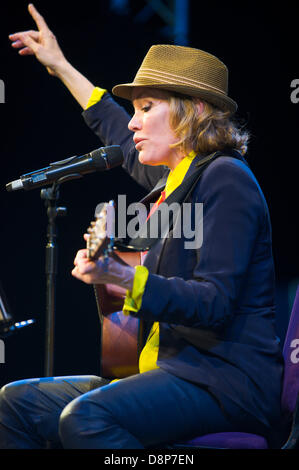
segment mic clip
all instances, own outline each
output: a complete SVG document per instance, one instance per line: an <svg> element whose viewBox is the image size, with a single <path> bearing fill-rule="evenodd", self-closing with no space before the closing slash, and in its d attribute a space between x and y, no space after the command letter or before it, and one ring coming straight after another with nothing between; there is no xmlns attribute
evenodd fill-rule
<svg viewBox="0 0 299 470"><path fill-rule="evenodd" d="M59 167L72 162L76 159L81 157L75 156L74 156L63 160L55 162L50 163L49 166L52 167Z"/></svg>

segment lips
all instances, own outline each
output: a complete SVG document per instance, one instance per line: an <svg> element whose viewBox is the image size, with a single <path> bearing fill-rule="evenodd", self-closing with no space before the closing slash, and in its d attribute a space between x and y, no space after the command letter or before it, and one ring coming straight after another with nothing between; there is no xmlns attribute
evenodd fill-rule
<svg viewBox="0 0 299 470"><path fill-rule="evenodd" d="M142 143L147 139L140 137L136 138L135 136L134 138L135 147L138 151L138 147L140 147Z"/></svg>

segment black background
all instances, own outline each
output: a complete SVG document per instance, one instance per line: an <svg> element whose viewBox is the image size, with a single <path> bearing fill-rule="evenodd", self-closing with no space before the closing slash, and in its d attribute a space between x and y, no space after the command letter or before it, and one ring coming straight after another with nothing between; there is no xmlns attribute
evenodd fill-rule
<svg viewBox="0 0 299 470"><path fill-rule="evenodd" d="M0 364L0 385L15 379L44 375L45 281L44 267L47 218L39 190L6 192L5 184L28 172L73 155L84 154L102 145L84 123L80 107L57 79L49 76L46 70L32 57L21 57L11 47L7 34L36 27L27 11L27 1L9 2L1 2L0 36L1 58L0 78L5 82L5 103L0 105L1 127L0 155L1 173L0 197L1 235L0 278L16 320L34 318L36 323L5 340L5 364ZM238 116L246 121L252 135L248 160L266 196L272 218L273 242L277 281L277 331L283 341L295 285L299 277L297 242L298 238L297 178L299 106L291 102L291 81L299 76L297 46L297 26L298 10L295 2L271 2L271 6L263 2L204 2L190 1L189 45L213 53L226 63L230 71L230 96L239 103ZM120 168L107 173L89 175L61 187L59 204L68 208L68 216L58 220L59 250L55 336L55 375L99 373L99 323L92 289L70 276L76 250L84 246L82 235L93 218L94 208L100 202L126 193L128 204L145 194ZM161 18L156 14L145 23L136 22L136 16L147 2L131 1L129 10L125 16L110 10L110 1L55 2L35 1L36 5L57 37L66 57L96 85L110 89L115 84L131 81L145 54L152 44L173 42ZM130 104L117 99L130 112Z"/></svg>

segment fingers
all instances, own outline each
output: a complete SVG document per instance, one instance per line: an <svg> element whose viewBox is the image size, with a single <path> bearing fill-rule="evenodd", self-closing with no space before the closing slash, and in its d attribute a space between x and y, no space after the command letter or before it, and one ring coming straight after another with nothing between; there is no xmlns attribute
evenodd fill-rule
<svg viewBox="0 0 299 470"><path fill-rule="evenodd" d="M87 249L83 249L78 251L74 260L74 265L76 265L80 262L84 261L89 261L87 257Z"/></svg>
<svg viewBox="0 0 299 470"><path fill-rule="evenodd" d="M32 49L26 45L25 46L24 37L26 38L26 36L31 37L33 40L38 41L39 39L39 33L36 31L28 31L26 32L22 32L9 35L9 39L14 42L12 42L11 46L15 49L20 49L18 53L23 56L28 55L34 55L34 53Z"/></svg>
<svg viewBox="0 0 299 470"><path fill-rule="evenodd" d="M78 262L80 263L75 263L75 267L72 269L79 274L83 276L85 275L89 275L95 272L96 268L96 267L95 263L87 262Z"/></svg>
<svg viewBox="0 0 299 470"><path fill-rule="evenodd" d="M91 278L87 275L85 273L81 273L77 266L71 271L71 275L77 279L82 281L86 283L87 284L91 284L93 283Z"/></svg>
<svg viewBox="0 0 299 470"><path fill-rule="evenodd" d="M34 55L34 53L31 48L27 47L23 47L25 48L19 50L18 53L19 55L24 56L30 55Z"/></svg>
<svg viewBox="0 0 299 470"><path fill-rule="evenodd" d="M77 266L75 266L71 272L72 276L76 277L78 279L82 280L82 275L79 271Z"/></svg>
<svg viewBox="0 0 299 470"><path fill-rule="evenodd" d="M18 47L17 44L22 43L22 39L24 35L28 35L33 39L38 40L40 36L40 34L38 31L32 30L27 30L29 31L16 32L18 33L11 34L8 36L11 41L13 41L12 46L14 46Z"/></svg>
<svg viewBox="0 0 299 470"><path fill-rule="evenodd" d="M15 49L21 49L17 52L21 55L34 55L34 52L29 47L25 46L24 42L22 40L18 40L14 42L10 45Z"/></svg>
<svg viewBox="0 0 299 470"><path fill-rule="evenodd" d="M74 260L74 263L76 270L77 273L84 274L90 273L96 269L96 264L95 262L90 260L87 256L87 249L83 249L78 251Z"/></svg>
<svg viewBox="0 0 299 470"><path fill-rule="evenodd" d="M77 260L77 262L75 258L75 266L72 270L71 272L72 276L86 283L87 284L92 284L100 281L100 274L98 271L98 266L96 263L88 261L87 259L79 260L81 259Z"/></svg>
<svg viewBox="0 0 299 470"><path fill-rule="evenodd" d="M44 19L34 6L33 4L29 4L28 6L28 10L30 14L35 22L39 30L40 31L44 32L49 31L48 25L46 23Z"/></svg>
<svg viewBox="0 0 299 470"><path fill-rule="evenodd" d="M19 41L21 41L23 45L24 46L28 49L29 48L35 54L40 46L39 43L28 34L24 33L25 34L21 35ZM19 52L21 52L20 50Z"/></svg>
<svg viewBox="0 0 299 470"><path fill-rule="evenodd" d="M11 45L14 48L20 48L24 46L24 45L23 41L19 40L14 41Z"/></svg>

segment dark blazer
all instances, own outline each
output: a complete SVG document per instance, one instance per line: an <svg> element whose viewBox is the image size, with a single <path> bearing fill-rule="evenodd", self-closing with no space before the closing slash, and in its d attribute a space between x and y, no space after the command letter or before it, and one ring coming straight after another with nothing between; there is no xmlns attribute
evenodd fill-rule
<svg viewBox="0 0 299 470"><path fill-rule="evenodd" d="M173 237L176 221L170 230L168 238L160 239L152 246L144 262L150 272L143 297L141 308L136 316L151 322L160 321L160 341L158 365L169 372L207 388L221 403L230 400L268 427L279 420L283 362L279 342L275 335L274 270L271 246L271 228L268 208L260 187L244 158L238 152L228 150L210 162L185 198L185 202L192 202L193 218L195 203L203 203L203 243L199 249L186 249L184 244L188 239ZM132 134L127 127L129 116L107 93L101 101L82 113L86 122L100 138L104 145L121 144L125 158L124 167L134 179L152 193L144 199L152 202L158 197L157 184L159 190L163 189L169 169L162 167L151 167L140 164L132 139ZM184 181L197 171L203 157L198 155L191 164Z"/></svg>

